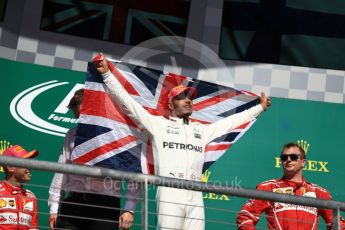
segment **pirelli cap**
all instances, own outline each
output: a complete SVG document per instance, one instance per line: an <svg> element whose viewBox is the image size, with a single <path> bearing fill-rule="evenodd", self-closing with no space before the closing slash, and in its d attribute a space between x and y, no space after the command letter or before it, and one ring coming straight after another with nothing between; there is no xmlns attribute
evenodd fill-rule
<svg viewBox="0 0 345 230"><path fill-rule="evenodd" d="M193 99L195 98L197 94L197 90L193 87L189 87L182 85L178 85L171 89L169 94L168 95L168 101L170 102L177 96L182 93L187 93L185 94L191 95L192 100Z"/></svg>
<svg viewBox="0 0 345 230"><path fill-rule="evenodd" d="M24 149L24 148L19 145L13 145L5 150L2 155L3 156L15 157L20 158L33 158L39 155L39 151L35 150L29 151L29 152Z"/></svg>

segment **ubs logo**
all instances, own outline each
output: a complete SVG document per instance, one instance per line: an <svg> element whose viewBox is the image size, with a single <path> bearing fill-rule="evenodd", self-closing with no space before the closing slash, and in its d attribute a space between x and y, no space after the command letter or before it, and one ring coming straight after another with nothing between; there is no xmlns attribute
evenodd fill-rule
<svg viewBox="0 0 345 230"><path fill-rule="evenodd" d="M59 82L55 80L50 81L33 86L23 91L16 96L14 98L11 102L10 107L10 111L13 117L19 122L23 125L40 132L63 137L68 130L69 129L63 126L67 123L77 123L77 119L71 117L67 117L66 114L68 111L67 106L75 91L79 89L84 87L84 85L79 83L75 84L69 92L65 95L61 95L61 101L53 111L51 111L49 117L41 117L34 112L32 108L32 104L34 100L39 100L43 97L41 94L49 90L52 90L57 87L69 84L69 82ZM51 123L52 120L60 124L58 125ZM42 103L41 109L45 108ZM57 97L60 95L56 95Z"/></svg>

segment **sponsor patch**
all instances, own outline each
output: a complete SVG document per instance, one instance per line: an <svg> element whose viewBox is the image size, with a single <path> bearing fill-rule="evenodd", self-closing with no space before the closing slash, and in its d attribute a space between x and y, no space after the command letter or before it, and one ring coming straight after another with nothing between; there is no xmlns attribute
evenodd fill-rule
<svg viewBox="0 0 345 230"><path fill-rule="evenodd" d="M167 134L172 134L177 135L181 134L179 132L179 130L177 130L167 129L166 133L167 131Z"/></svg>
<svg viewBox="0 0 345 230"><path fill-rule="evenodd" d="M21 225L30 226L30 224L32 220L32 216L28 214L24 213L20 213L19 216L19 222Z"/></svg>
<svg viewBox="0 0 345 230"><path fill-rule="evenodd" d="M193 133L194 131L194 137L200 139L201 139L201 134L200 130L199 130L195 128L194 127Z"/></svg>
<svg viewBox="0 0 345 230"><path fill-rule="evenodd" d="M301 187L300 189L303 196L306 192L306 188L305 187Z"/></svg>
<svg viewBox="0 0 345 230"><path fill-rule="evenodd" d="M201 134L197 133L194 133L194 137L200 139L201 139Z"/></svg>
<svg viewBox="0 0 345 230"><path fill-rule="evenodd" d="M10 199L8 202L10 207L14 207L15 205L15 200L14 199Z"/></svg>
<svg viewBox="0 0 345 230"><path fill-rule="evenodd" d="M22 213L20 211L19 215L19 219L17 213L12 213L6 212L4 213L0 213L0 225L5 224L12 224L17 225L19 222L19 225L30 226L30 224L32 220L32 216L28 214Z"/></svg>
<svg viewBox="0 0 345 230"><path fill-rule="evenodd" d="M175 149L184 150L194 150L194 151L202 153L203 149L201 146L195 146L191 144L187 144L171 142L165 142L164 140L163 144L163 148Z"/></svg>
<svg viewBox="0 0 345 230"><path fill-rule="evenodd" d="M26 203L23 208L25 212L26 211L33 211L33 202L32 201L27 203Z"/></svg>
<svg viewBox="0 0 345 230"><path fill-rule="evenodd" d="M193 174L191 174L190 177L190 179L195 180L196 178L197 177Z"/></svg>
<svg viewBox="0 0 345 230"><path fill-rule="evenodd" d="M313 207L304 206L300 205L296 205L292 204L284 203L275 202L274 205L275 211L276 213L284 211L290 211L290 210L294 211L299 210L297 211L302 211L310 213L314 215L317 215L317 208Z"/></svg>
<svg viewBox="0 0 345 230"><path fill-rule="evenodd" d="M191 181L192 180L201 181L201 177L196 176L193 172L190 176Z"/></svg>
<svg viewBox="0 0 345 230"><path fill-rule="evenodd" d="M0 199L0 208L6 207L7 203L4 199Z"/></svg>
<svg viewBox="0 0 345 230"><path fill-rule="evenodd" d="M293 195L293 188L291 187L286 187L284 188L279 188L273 189L273 192L282 194L286 194Z"/></svg>
<svg viewBox="0 0 345 230"><path fill-rule="evenodd" d="M303 196L308 197L317 198L316 193L314 192L307 192L303 194Z"/></svg>
<svg viewBox="0 0 345 230"><path fill-rule="evenodd" d="M14 209L18 208L16 206L16 202L14 198L8 198L4 197L6 198L1 198L0 201L0 209Z"/></svg>

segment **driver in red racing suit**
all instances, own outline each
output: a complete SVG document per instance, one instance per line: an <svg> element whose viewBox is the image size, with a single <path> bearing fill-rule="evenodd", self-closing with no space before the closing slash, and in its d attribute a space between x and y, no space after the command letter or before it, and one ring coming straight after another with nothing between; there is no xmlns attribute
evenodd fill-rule
<svg viewBox="0 0 345 230"><path fill-rule="evenodd" d="M262 111L267 109L270 104L270 99L263 94L260 99L262 103L238 114L230 116L212 124L206 125L196 122L189 121L189 117L192 113L193 109L193 105L192 100L197 92L194 88L181 85L173 88L168 96L170 115L169 119L159 116L153 116L131 97L109 69L107 60L102 54L99 60L94 61L97 71L101 74L109 92L114 95L120 104L124 106L129 115L148 132L151 138L155 169L155 175L199 181L201 181L204 158L205 146L214 139L223 135L229 130L233 129L256 118ZM191 191L165 187L159 187L157 192L158 226L162 229L204 229L204 206L201 192ZM122 74L116 68L117 74Z"/></svg>
<svg viewBox="0 0 345 230"><path fill-rule="evenodd" d="M0 230L33 230L38 229L38 224L37 201L35 195L30 191L23 188L22 183L30 181L31 177L30 170L23 168L8 166L3 166L6 176L5 180L0 182ZM19 145L15 145L3 151L3 156L6 156L22 158L32 158L38 155L38 151L35 150L28 152Z"/></svg>
<svg viewBox="0 0 345 230"><path fill-rule="evenodd" d="M250 199L242 208L242 210L238 213L237 220L238 229L243 230L251 230L256 229L255 225L258 223L261 213L265 212L267 221L268 229L283 230L287 229L302 230L316 230L318 227L319 215L323 218L327 225L327 229L332 229L333 214L331 209L320 209L313 207L284 203L269 201ZM294 143L289 143L284 146L282 153L281 159L284 170L284 178L265 181L257 186L257 189L265 191L291 195L318 198L330 200L331 196L327 190L319 186L306 181L302 175L302 171L305 163L305 154L303 149L298 145ZM345 224L344 219L341 218L341 229L345 229Z"/></svg>

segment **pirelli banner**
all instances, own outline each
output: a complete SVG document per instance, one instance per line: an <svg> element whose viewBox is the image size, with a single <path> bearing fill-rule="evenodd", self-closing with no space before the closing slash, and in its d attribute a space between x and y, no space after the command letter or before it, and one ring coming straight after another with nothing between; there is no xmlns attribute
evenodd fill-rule
<svg viewBox="0 0 345 230"><path fill-rule="evenodd" d="M248 132L220 159L203 176L204 181L240 188L254 188L259 183L269 179L282 177L282 166L278 158L283 144L292 141L300 141L307 151L307 163L304 169L304 175L307 180L328 189L336 200L345 202L345 171L343 167L345 160L345 105L338 104L276 98L272 98L272 107L258 119ZM83 87L86 73L23 63L0 59L1 77L0 105L1 109L0 124L0 154L8 146L12 144L20 144L27 149L38 149L40 153L38 159L57 162L65 133L70 128L76 126L77 121L66 107L75 90ZM206 220L206 229L236 229L235 222L236 215L246 199L221 194L209 193L204 193ZM53 174L47 172L33 171L32 180L26 187L31 190L37 195L40 215L39 220L41 228L48 227L48 209L47 204L48 190ZM140 211L135 214L135 225L132 229L140 229ZM156 225L156 215L149 215L149 225ZM150 201L149 212L155 212L155 203ZM152 201L155 197L155 190L153 189L148 193ZM266 228L266 222L262 216L259 226ZM139 204L137 211L141 208Z"/></svg>

